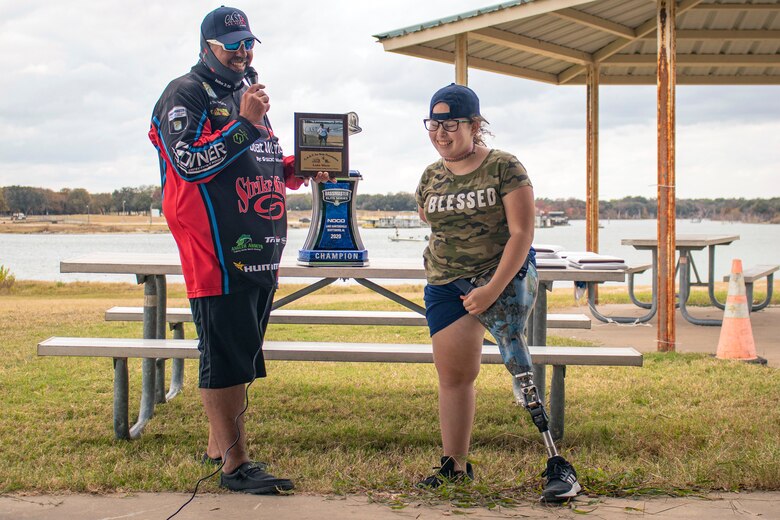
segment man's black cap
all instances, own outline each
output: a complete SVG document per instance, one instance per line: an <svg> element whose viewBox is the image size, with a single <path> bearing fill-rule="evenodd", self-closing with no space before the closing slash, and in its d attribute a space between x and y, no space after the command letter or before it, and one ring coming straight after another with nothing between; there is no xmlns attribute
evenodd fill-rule
<svg viewBox="0 0 780 520"><path fill-rule="evenodd" d="M254 39L259 41L252 33L246 16L244 12L236 8L222 6L207 14L202 23L201 28L201 32L205 40L216 40L224 44L231 44L248 39Z"/></svg>

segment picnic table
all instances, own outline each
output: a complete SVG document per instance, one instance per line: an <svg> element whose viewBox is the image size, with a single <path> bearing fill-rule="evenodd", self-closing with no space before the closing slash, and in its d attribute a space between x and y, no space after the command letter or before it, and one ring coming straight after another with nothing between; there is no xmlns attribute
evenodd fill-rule
<svg viewBox="0 0 780 520"><path fill-rule="evenodd" d="M696 318L689 313L686 306L690 293L691 286L708 286L708 296L712 305L720 309L725 309L724 304L718 301L715 295L715 253L717 247L728 245L739 239L739 235L713 234L679 234L675 238L676 248L679 253L675 274L679 273L679 288L678 306L683 317L692 324L712 326L721 326L722 320ZM605 316L596 310L595 303L591 301L591 308L593 316L602 321L614 321L620 323L642 323L650 320L656 314L658 305L657 299L658 243L657 237L623 238L620 244L631 246L638 250L650 251L652 263L652 302L640 302L633 293L633 284L629 284L629 295L635 304L650 311L646 314L637 318L631 317ZM702 250L708 248L708 272L706 281L703 281L695 264L692 252ZM691 276L691 270L695 278L695 282Z"/></svg>
<svg viewBox="0 0 780 520"><path fill-rule="evenodd" d="M181 275L180 259L177 254L103 253L98 252L60 261L60 270L64 273L134 274L139 284L144 283L143 332L144 341L151 340L144 348L157 348L157 342L166 349L171 347L170 343L163 344L166 336L167 287L166 275ZM279 271L280 278L317 279L301 289L274 302L275 310L339 280L351 280L407 308L424 315L424 308L374 280L409 280L424 281L425 275L422 259L379 258L371 260L369 266L300 266L291 258L283 258ZM189 347L183 347L187 354L173 360L170 392L164 393L165 372L164 359L143 356L141 409L136 424L131 427L127 424L127 359L115 355L115 431L118 438L137 438L153 414L155 403L164 402L179 392L183 378L183 357L194 357ZM567 268L545 268L538 268L540 287L533 313L528 325L528 341L537 351L547 343L547 291L551 291L555 281L583 282L593 284L611 281L622 282L625 277L623 271L607 270L583 270ZM564 385L566 358L574 364L641 364L641 355L632 349L610 349L606 352L593 348L594 352L558 352L554 353L553 370L550 392L551 430L560 437L563 433ZM64 355L78 345L84 348L80 352L69 355L96 355L101 348L118 348L109 340L73 342L71 338L53 338L39 344L39 353L50 355ZM384 352L381 347L371 346L369 356L356 360L395 359L396 352ZM545 386L545 364L534 364L535 382L543 399ZM277 346L279 359L292 359L288 346ZM486 345L484 360L500 361L500 356ZM400 359L407 362L420 362L431 357L425 352L422 358ZM344 347L332 347L339 352L325 356L343 355ZM307 346L310 351L306 355L323 356Z"/></svg>

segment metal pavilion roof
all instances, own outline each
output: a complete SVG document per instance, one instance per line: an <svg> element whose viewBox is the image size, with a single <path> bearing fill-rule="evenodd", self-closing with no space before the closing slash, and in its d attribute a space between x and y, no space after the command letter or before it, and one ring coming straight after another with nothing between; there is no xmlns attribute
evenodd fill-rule
<svg viewBox="0 0 780 520"><path fill-rule="evenodd" d="M468 67L555 84L584 84L587 64L599 64L600 84L655 84L657 56L656 29L656 2L652 0L516 0L381 34L374 35L387 51L448 63L455 63L456 36L464 34L468 37ZM676 31L677 84L731 84L780 85L780 0L682 0L677 3Z"/></svg>

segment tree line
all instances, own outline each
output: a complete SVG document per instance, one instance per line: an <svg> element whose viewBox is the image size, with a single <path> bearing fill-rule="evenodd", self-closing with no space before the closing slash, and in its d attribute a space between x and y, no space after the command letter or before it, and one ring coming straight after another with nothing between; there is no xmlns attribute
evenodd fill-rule
<svg viewBox="0 0 780 520"><path fill-rule="evenodd" d="M125 187L109 193L100 193L92 194L81 188L70 189L66 188L58 191L42 188L19 186L0 187L0 214L15 213L23 213L30 215L97 214L124 213L148 214L151 208L161 209L161 188L156 186Z"/></svg>
<svg viewBox="0 0 780 520"><path fill-rule="evenodd" d="M49 189L19 186L0 187L0 214L21 213L36 215L125 213L148 214L150 208L161 209L161 190L159 186L124 187L109 193L92 194L81 188L54 191ZM764 199L729 199L725 198L707 199L677 199L676 204L676 218L698 218L715 220L780 223L780 197ZM657 215L657 207L655 198L631 196L598 202L600 219L654 219ZM358 210L395 211L416 211L417 205L412 193L399 192L384 194L359 194L356 198L356 206ZM536 209L543 212L562 211L571 220L585 219L585 201L573 198L563 199L537 198ZM312 210L311 193L298 194L287 194L287 207L291 210Z"/></svg>

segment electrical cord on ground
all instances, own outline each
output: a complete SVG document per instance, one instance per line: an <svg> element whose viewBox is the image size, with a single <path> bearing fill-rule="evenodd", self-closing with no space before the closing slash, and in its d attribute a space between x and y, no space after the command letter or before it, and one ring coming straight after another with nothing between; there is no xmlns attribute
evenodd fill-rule
<svg viewBox="0 0 780 520"><path fill-rule="evenodd" d="M238 422L248 409L249 405L249 389L256 379L256 365L257 359L262 350L262 344L264 340L264 335L252 361L252 378L245 388L245 405L243 409L236 417L234 421L237 432L237 437L222 456L222 461L218 467L211 473L202 477L197 481L192 494L186 502L180 506L178 510L165 519L170 520L173 518L195 499L201 483L217 475L222 469L228 458L228 454L239 443L241 436L241 430ZM269 215L274 239L274 250L271 260L271 264L277 259L279 243L276 229L275 220L272 215ZM245 79L248 85L257 83L258 76L256 70L251 67L247 67L246 75ZM277 167L280 162L274 162L271 178L271 183L272 195L277 195L276 188ZM279 140L273 134L267 115L262 116L271 141L276 142ZM270 290L266 303L266 309L270 309L273 303L273 298L275 291ZM274 283L278 285L278 276ZM277 260L281 263L281 257ZM276 154L275 148L273 153ZM272 196L272 204L274 199Z"/></svg>

